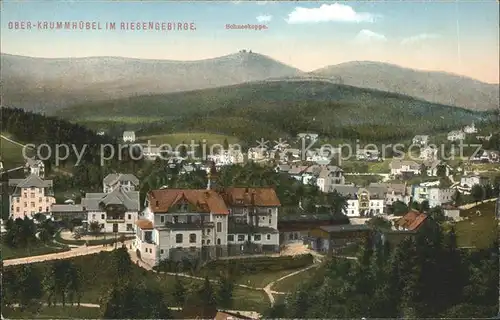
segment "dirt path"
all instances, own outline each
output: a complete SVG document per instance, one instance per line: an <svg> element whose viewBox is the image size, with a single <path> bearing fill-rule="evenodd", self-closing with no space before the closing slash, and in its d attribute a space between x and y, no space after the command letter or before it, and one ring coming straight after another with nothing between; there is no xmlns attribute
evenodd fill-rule
<svg viewBox="0 0 500 320"><path fill-rule="evenodd" d="M72 250L61 252L42 255L33 256L21 258L4 260L3 262L4 266L7 266L33 263L53 260L66 259L86 255L98 253L102 251L110 251L114 249L114 245L109 245L106 247L99 245L98 246L80 247L70 249ZM125 245L128 247L132 243L131 239L130 241L125 241Z"/></svg>

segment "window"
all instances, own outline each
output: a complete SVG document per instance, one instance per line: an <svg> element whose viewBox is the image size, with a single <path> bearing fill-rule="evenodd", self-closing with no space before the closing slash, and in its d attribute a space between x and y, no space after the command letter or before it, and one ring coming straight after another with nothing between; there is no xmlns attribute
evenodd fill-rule
<svg viewBox="0 0 500 320"><path fill-rule="evenodd" d="M205 240L202 240L202 245L205 245Z"/></svg>
<svg viewBox="0 0 500 320"><path fill-rule="evenodd" d="M245 236L243 235L238 235L238 241L240 242L245 240Z"/></svg>
<svg viewBox="0 0 500 320"><path fill-rule="evenodd" d="M222 232L222 223L221 222L217 222L217 232Z"/></svg>
<svg viewBox="0 0 500 320"><path fill-rule="evenodd" d="M49 207L46 207L46 212L49 212Z"/></svg>
<svg viewBox="0 0 500 320"><path fill-rule="evenodd" d="M272 220L273 219L269 218L269 224L272 224Z"/></svg>
<svg viewBox="0 0 500 320"><path fill-rule="evenodd" d="M293 240L293 233L290 233L289 236L289 240Z"/></svg>
<svg viewBox="0 0 500 320"><path fill-rule="evenodd" d="M105 214L101 214L101 219L105 219Z"/></svg>
<svg viewBox="0 0 500 320"><path fill-rule="evenodd" d="M128 214L128 220L131 220L132 216L131 218L131 214Z"/></svg>
<svg viewBox="0 0 500 320"><path fill-rule="evenodd" d="M96 214L92 214L92 219L95 220L96 218Z"/></svg>
<svg viewBox="0 0 500 320"><path fill-rule="evenodd" d="M189 235L189 242L192 243L196 243L196 234L193 233Z"/></svg>
<svg viewBox="0 0 500 320"><path fill-rule="evenodd" d="M39 207L38 210L38 212L42 212L42 207Z"/></svg>
<svg viewBox="0 0 500 320"><path fill-rule="evenodd" d="M20 198L16 198L16 202L19 203L20 202Z"/></svg>
<svg viewBox="0 0 500 320"><path fill-rule="evenodd" d="M254 235L254 241L261 241L261 235Z"/></svg>
<svg viewBox="0 0 500 320"><path fill-rule="evenodd" d="M173 221L174 223L178 223L178 216L173 216Z"/></svg>
<svg viewBox="0 0 500 320"><path fill-rule="evenodd" d="M206 234L209 235L210 235L211 229L206 229Z"/></svg>
<svg viewBox="0 0 500 320"><path fill-rule="evenodd" d="M16 212L19 212L20 210L20 208L18 206L16 209Z"/></svg>
<svg viewBox="0 0 500 320"><path fill-rule="evenodd" d="M266 237L267 240L271 240L271 235L269 234L267 234Z"/></svg>
<svg viewBox="0 0 500 320"><path fill-rule="evenodd" d="M27 202L24 202L24 207L27 207Z"/></svg>
<svg viewBox="0 0 500 320"><path fill-rule="evenodd" d="M221 245L221 240L219 237L217 240L217 245Z"/></svg>
<svg viewBox="0 0 500 320"><path fill-rule="evenodd" d="M30 196L31 198L35 198L35 194L33 193L31 193Z"/></svg>
<svg viewBox="0 0 500 320"><path fill-rule="evenodd" d="M268 209L268 213L271 214L272 214L272 209Z"/></svg>
<svg viewBox="0 0 500 320"><path fill-rule="evenodd" d="M187 223L190 224L192 223L192 216L187 216Z"/></svg>
<svg viewBox="0 0 500 320"><path fill-rule="evenodd" d="M35 207L35 202L31 202L31 207L35 208L33 207Z"/></svg>
<svg viewBox="0 0 500 320"><path fill-rule="evenodd" d="M165 222L165 216L161 215L163 216L160 216L160 222L163 223Z"/></svg>
<svg viewBox="0 0 500 320"><path fill-rule="evenodd" d="M228 243L229 242L233 242L234 240L234 235L228 235L227 238Z"/></svg>
<svg viewBox="0 0 500 320"><path fill-rule="evenodd" d="M207 240L207 245L210 245L211 241L209 240Z"/></svg>
<svg viewBox="0 0 500 320"><path fill-rule="evenodd" d="M42 202L42 197L39 197L39 202Z"/></svg>
<svg viewBox="0 0 500 320"><path fill-rule="evenodd" d="M126 230L129 231L133 231L133 227L132 224L127 224L126 226Z"/></svg>
<svg viewBox="0 0 500 320"><path fill-rule="evenodd" d="M162 248L160 251L161 254L164 254L164 250Z"/></svg>
<svg viewBox="0 0 500 320"><path fill-rule="evenodd" d="M176 237L176 243L182 243L183 241L183 235L181 234L177 234Z"/></svg>

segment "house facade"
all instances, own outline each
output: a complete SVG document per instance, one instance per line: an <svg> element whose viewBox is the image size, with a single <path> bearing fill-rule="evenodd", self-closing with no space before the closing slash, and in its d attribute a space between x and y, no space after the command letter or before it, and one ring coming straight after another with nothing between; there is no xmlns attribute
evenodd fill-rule
<svg viewBox="0 0 500 320"><path fill-rule="evenodd" d="M29 175L34 174L38 176L43 179L45 175L45 168L44 164L42 160L37 160L33 158L28 158L26 159L25 168L25 173Z"/></svg>
<svg viewBox="0 0 500 320"><path fill-rule="evenodd" d="M424 186L420 185L414 187L413 192L413 200L421 204L424 201L428 201L430 208L442 206L449 203L453 201L453 195L455 194L455 190L450 188L441 188L438 186Z"/></svg>
<svg viewBox="0 0 500 320"><path fill-rule="evenodd" d="M359 188L355 186L339 185L333 189L343 196L347 198L347 207L344 214L349 217L370 217L384 214L385 204L385 189L382 187L373 187Z"/></svg>
<svg viewBox="0 0 500 320"><path fill-rule="evenodd" d="M279 201L273 189L269 188L228 188L219 193L210 189L166 189L150 191L146 198L145 208L136 224L136 237L134 244L141 257L154 265L165 259L179 260L185 258L194 258L209 259L246 252L279 251L279 234L277 228L278 209L280 205Z"/></svg>
<svg viewBox="0 0 500 320"><path fill-rule="evenodd" d="M412 144L417 145L426 146L429 141L429 136L427 135L416 135L412 140Z"/></svg>
<svg viewBox="0 0 500 320"><path fill-rule="evenodd" d="M124 130L123 135L122 139L124 143L125 142L134 143L136 140L135 132L133 131L125 131Z"/></svg>
<svg viewBox="0 0 500 320"><path fill-rule="evenodd" d="M475 125L473 121L472 124L469 126L465 126L463 130L465 132L463 133L470 134L474 134L478 132L477 127L476 129Z"/></svg>
<svg viewBox="0 0 500 320"><path fill-rule="evenodd" d="M125 192L136 191L139 186L139 179L135 175L131 174L113 173L115 174L108 174L103 180L103 193L109 193L118 188L122 188Z"/></svg>
<svg viewBox="0 0 500 320"><path fill-rule="evenodd" d="M139 191L127 191L121 188L117 188L108 193L87 193L81 202L82 209L86 214L86 221L89 227L91 223L98 223L101 232L112 233L133 233L135 224L138 218L138 213L140 209Z"/></svg>
<svg viewBox="0 0 500 320"><path fill-rule="evenodd" d="M13 193L9 196L10 208L10 217L14 219L27 217L32 218L37 213L49 213L51 205L55 203L55 199L53 189L53 184L52 180L43 180L36 174L30 174L26 179L10 179L8 183L10 187L14 189Z"/></svg>
<svg viewBox="0 0 500 320"><path fill-rule="evenodd" d="M465 139L465 133L461 130L456 130L448 133L447 138L448 141L460 141Z"/></svg>
<svg viewBox="0 0 500 320"><path fill-rule="evenodd" d="M152 190L146 195L145 208L136 224L136 238L134 242L134 247L142 259L154 265L165 259L179 260L183 258L210 258L227 254L228 226L228 219L229 211L220 195L213 190L195 189L164 189L160 190Z"/></svg>
<svg viewBox="0 0 500 320"><path fill-rule="evenodd" d="M406 174L419 175L421 172L421 166L417 163L414 161L407 161L399 159L393 159L390 164L391 175L396 176L400 176Z"/></svg>
<svg viewBox="0 0 500 320"><path fill-rule="evenodd" d="M489 183L489 181L488 177L481 176L476 174L472 174L472 175L463 176L460 181L460 186L464 188L471 188L475 185L485 185Z"/></svg>
<svg viewBox="0 0 500 320"><path fill-rule="evenodd" d="M231 255L240 253L246 251L260 252L264 251L269 252L274 252L279 251L278 210L281 204L273 188L227 188L221 194L229 210L227 238L228 253ZM252 243L252 248L246 248L246 243Z"/></svg>

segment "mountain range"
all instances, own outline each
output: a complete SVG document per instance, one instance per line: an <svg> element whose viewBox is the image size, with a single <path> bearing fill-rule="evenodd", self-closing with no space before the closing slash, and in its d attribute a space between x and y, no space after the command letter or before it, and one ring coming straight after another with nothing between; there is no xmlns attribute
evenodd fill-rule
<svg viewBox="0 0 500 320"><path fill-rule="evenodd" d="M37 58L5 54L1 55L2 105L51 114L72 105L144 95L169 93L221 87L257 81L293 81L318 80L397 93L440 104L451 105L473 110L490 110L498 107L499 92L497 84L489 84L465 77L441 72L419 71L384 63L365 61L344 63L327 67L307 73L261 54L244 51L216 58L193 61L150 60L114 57L60 58Z"/></svg>

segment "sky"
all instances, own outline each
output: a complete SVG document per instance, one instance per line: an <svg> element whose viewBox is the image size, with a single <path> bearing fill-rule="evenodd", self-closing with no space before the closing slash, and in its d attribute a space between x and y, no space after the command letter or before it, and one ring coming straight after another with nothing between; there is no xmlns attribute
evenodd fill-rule
<svg viewBox="0 0 500 320"><path fill-rule="evenodd" d="M40 57L118 56L151 59L184 60L198 60L226 55L245 49L264 54L305 71L310 71L330 65L351 61L380 61L416 69L442 71L463 75L491 83L499 83L499 4L497 0L447 1L367 1L311 2L229 1L223 2L109 1L21 1L3 0L1 12L1 49L3 53ZM119 27L122 22L194 23L195 30L123 30ZM82 21L99 23L102 30L43 30L38 28L38 22L60 22ZM261 30L226 29L226 24L247 25L262 25ZM32 24L30 29L17 29L23 22ZM106 23L116 23L116 30L106 30Z"/></svg>

